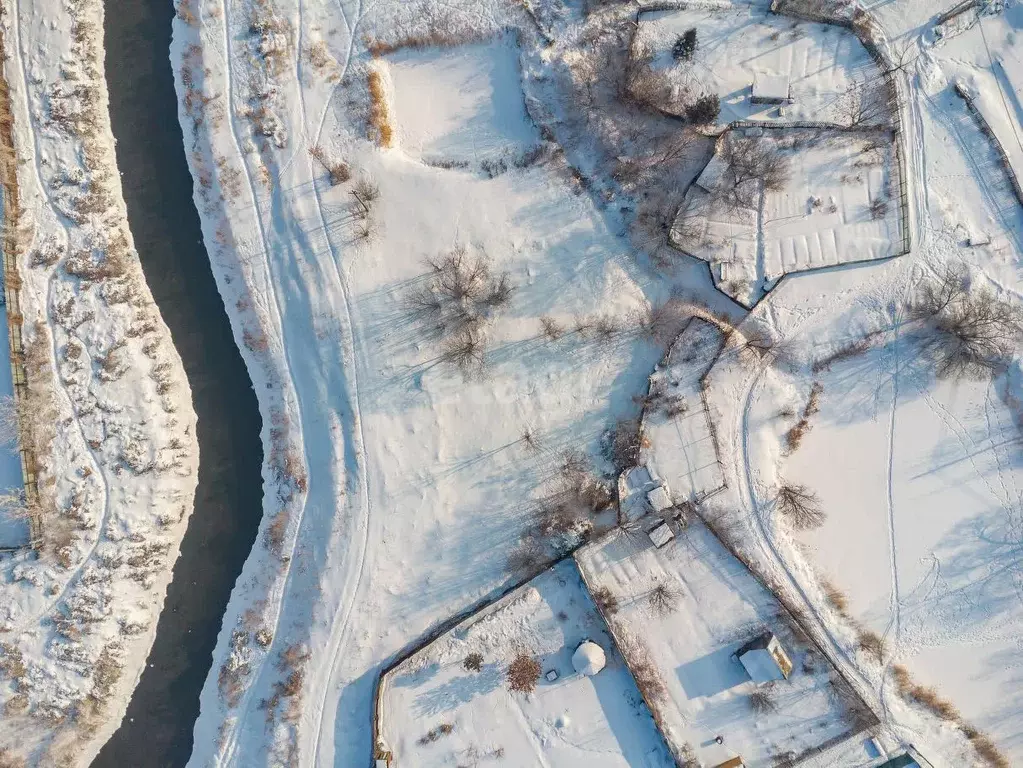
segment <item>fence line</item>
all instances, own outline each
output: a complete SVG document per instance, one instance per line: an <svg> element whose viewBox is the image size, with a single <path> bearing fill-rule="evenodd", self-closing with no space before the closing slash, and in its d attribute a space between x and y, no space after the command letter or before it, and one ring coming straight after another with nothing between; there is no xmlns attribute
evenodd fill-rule
<svg viewBox="0 0 1023 768"><path fill-rule="evenodd" d="M962 98L982 133L988 138L999 157L1018 202L1023 206L1023 188L1003 145L980 110L976 105L973 97L958 83L954 83L954 89L957 95Z"/></svg>
<svg viewBox="0 0 1023 768"><path fill-rule="evenodd" d="M13 117L9 87L5 72L0 68L0 181L3 191L3 270L4 294L8 324L8 342L15 402L18 406L19 449L26 505L29 510L30 547L37 550L42 540L42 525L38 510L37 458L31 448L31 440L20 439L31 427L22 420L22 412L28 397L28 379L25 367L25 354L22 330L24 319L21 309L20 292L22 285L18 261L20 239L18 233L22 213L19 200L17 174L17 157L14 141ZM5 58L5 39L0 32L0 57Z"/></svg>

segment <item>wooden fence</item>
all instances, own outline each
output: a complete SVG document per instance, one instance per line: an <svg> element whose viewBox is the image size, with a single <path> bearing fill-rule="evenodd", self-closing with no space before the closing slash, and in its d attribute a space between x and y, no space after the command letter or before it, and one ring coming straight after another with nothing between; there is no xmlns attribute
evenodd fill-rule
<svg viewBox="0 0 1023 768"><path fill-rule="evenodd" d="M982 133L987 137L998 156L1018 202L1023 206L1023 189L1015 170L1003 145L982 113L977 107L973 98L960 84L956 82L954 89L957 95L962 98Z"/></svg>

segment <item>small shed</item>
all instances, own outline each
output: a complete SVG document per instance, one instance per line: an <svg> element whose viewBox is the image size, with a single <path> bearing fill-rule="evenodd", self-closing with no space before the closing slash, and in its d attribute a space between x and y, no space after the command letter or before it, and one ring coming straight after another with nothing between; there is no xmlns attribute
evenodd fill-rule
<svg viewBox="0 0 1023 768"><path fill-rule="evenodd" d="M739 649L736 654L739 661L753 680L758 685L777 680L787 679L792 669L792 663L775 635L770 632L764 632Z"/></svg>
<svg viewBox="0 0 1023 768"><path fill-rule="evenodd" d="M589 640L584 640L577 648L572 657L573 668L580 674L587 676L594 676L603 669L606 663L606 656L604 650L597 644Z"/></svg>
<svg viewBox="0 0 1023 768"><path fill-rule="evenodd" d="M790 102L790 85L787 76L757 74L752 85L751 102L755 104L784 104Z"/></svg>
<svg viewBox="0 0 1023 768"><path fill-rule="evenodd" d="M718 764L713 768L745 768L745 765L741 757L737 756Z"/></svg>
<svg viewBox="0 0 1023 768"><path fill-rule="evenodd" d="M722 158L720 153L716 151L695 182L696 186L708 193L712 194L719 188L722 177L728 166L727 162Z"/></svg>
<svg viewBox="0 0 1023 768"><path fill-rule="evenodd" d="M665 522L661 522L650 530L648 533L649 538L656 548L661 548L670 542L674 538L674 534Z"/></svg>
<svg viewBox="0 0 1023 768"><path fill-rule="evenodd" d="M650 506L655 513L659 513L672 508L673 504L667 486L662 485L650 490L647 494L647 500Z"/></svg>

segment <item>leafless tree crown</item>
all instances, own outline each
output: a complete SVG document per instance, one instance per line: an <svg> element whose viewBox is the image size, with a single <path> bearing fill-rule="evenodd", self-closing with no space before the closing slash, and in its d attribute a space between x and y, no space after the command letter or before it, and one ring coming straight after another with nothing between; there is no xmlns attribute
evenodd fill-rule
<svg viewBox="0 0 1023 768"><path fill-rule="evenodd" d="M970 290L967 268L961 265L949 265L936 279L926 283L910 307L910 317L925 326L920 342L923 353L934 362L937 374L940 378L985 378L1003 369L1023 338L1023 311L1016 305L1000 299L987 289Z"/></svg>
<svg viewBox="0 0 1023 768"><path fill-rule="evenodd" d="M803 530L820 527L825 519L825 514L821 509L817 496L804 486L786 484L779 488L776 501L779 511L787 517L795 528Z"/></svg>

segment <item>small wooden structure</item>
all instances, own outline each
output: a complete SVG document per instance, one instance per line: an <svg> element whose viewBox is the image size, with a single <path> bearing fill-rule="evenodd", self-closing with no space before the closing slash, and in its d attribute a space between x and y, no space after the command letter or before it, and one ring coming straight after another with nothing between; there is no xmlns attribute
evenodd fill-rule
<svg viewBox="0 0 1023 768"><path fill-rule="evenodd" d="M673 504L667 486L663 484L647 492L647 500L653 512L659 513L672 508Z"/></svg>
<svg viewBox="0 0 1023 768"><path fill-rule="evenodd" d="M778 105L790 102L790 86L788 78L783 76L757 74L752 85L751 98L751 104L771 104Z"/></svg>
<svg viewBox="0 0 1023 768"><path fill-rule="evenodd" d="M650 530L648 532L649 538L656 548L661 548L670 542L674 538L674 534L665 522L661 522Z"/></svg>
<svg viewBox="0 0 1023 768"><path fill-rule="evenodd" d="M792 670L792 663L775 635L770 632L764 632L740 648L735 655L753 680L758 685L782 679L787 679Z"/></svg>
<svg viewBox="0 0 1023 768"><path fill-rule="evenodd" d="M716 768L745 768L745 764L743 762L741 757L737 756L719 764L713 767Z"/></svg>

